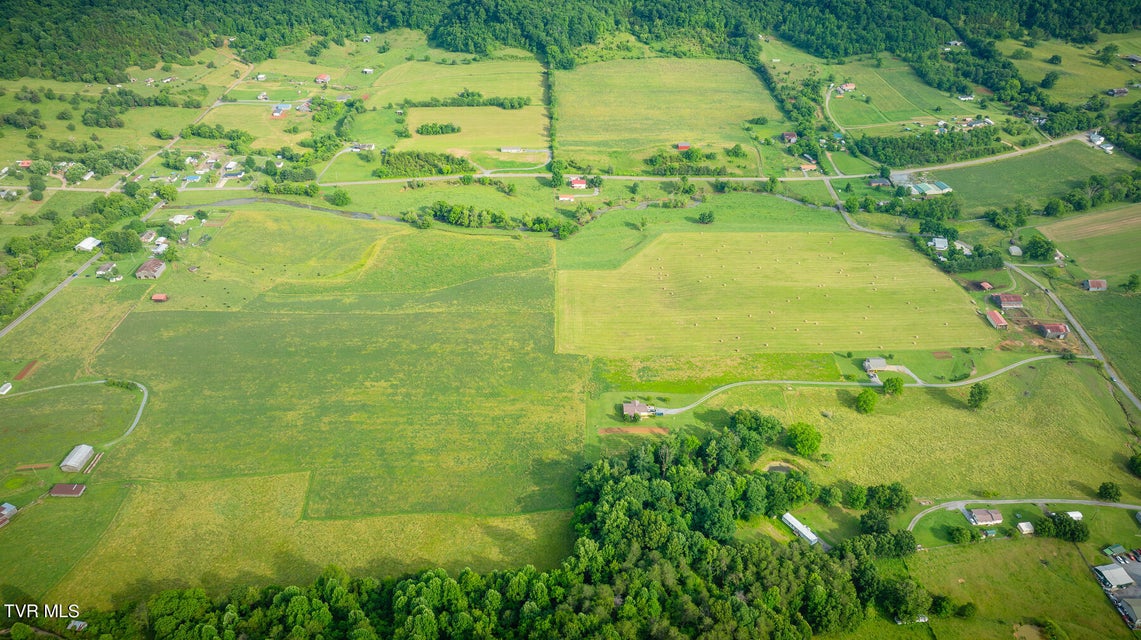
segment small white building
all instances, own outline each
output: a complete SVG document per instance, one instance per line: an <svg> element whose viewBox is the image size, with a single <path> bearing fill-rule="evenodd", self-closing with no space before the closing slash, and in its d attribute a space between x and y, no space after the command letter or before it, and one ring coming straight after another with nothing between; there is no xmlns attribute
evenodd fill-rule
<svg viewBox="0 0 1141 640"><path fill-rule="evenodd" d="M372 68L363 68L362 71L363 74L370 75L374 73L374 69Z"/></svg>
<svg viewBox="0 0 1141 640"><path fill-rule="evenodd" d="M1017 523L1017 528L1022 535L1033 535L1035 530L1033 524L1029 522L1024 522Z"/></svg>
<svg viewBox="0 0 1141 640"><path fill-rule="evenodd" d="M790 513L786 512L781 518L782 522L789 526L798 536L804 539L811 545L816 545L819 541L818 537L806 526L801 523Z"/></svg>
<svg viewBox="0 0 1141 640"><path fill-rule="evenodd" d="M12 385L10 382L6 382L2 385L0 385L0 395L5 395L12 389Z"/></svg>
<svg viewBox="0 0 1141 640"><path fill-rule="evenodd" d="M238 167L237 161L231 160L224 165L224 171L230 171Z"/></svg>
<svg viewBox="0 0 1141 640"><path fill-rule="evenodd" d="M9 518L13 515L15 515L18 509L13 505L9 503L2 503L0 506L0 517L7 517Z"/></svg>
<svg viewBox="0 0 1141 640"><path fill-rule="evenodd" d="M1073 520L1078 521L1083 520L1083 516L1082 512L1076 511L1070 511L1064 513Z"/></svg>
<svg viewBox="0 0 1141 640"><path fill-rule="evenodd" d="M61 471L72 473L81 471L95 453L93 449L90 445L82 444L74 448L60 465Z"/></svg>
<svg viewBox="0 0 1141 640"><path fill-rule="evenodd" d="M75 246L75 250L88 252L92 251L100 245L101 241L93 237L87 237Z"/></svg>
<svg viewBox="0 0 1141 640"><path fill-rule="evenodd" d="M1012 257L1022 257L1023 253L1021 248L1015 245L1011 245L1008 247L1008 251Z"/></svg>

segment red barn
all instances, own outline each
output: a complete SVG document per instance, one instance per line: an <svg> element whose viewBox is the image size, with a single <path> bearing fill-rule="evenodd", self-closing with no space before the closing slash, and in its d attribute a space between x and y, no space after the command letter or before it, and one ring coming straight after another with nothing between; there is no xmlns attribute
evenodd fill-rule
<svg viewBox="0 0 1141 640"><path fill-rule="evenodd" d="M167 302L169 299L167 294L163 293L157 293L151 296L151 300L154 302Z"/></svg>
<svg viewBox="0 0 1141 640"><path fill-rule="evenodd" d="M1068 335L1069 331L1069 327L1064 324L1043 324L1039 327L1044 337L1050 339L1065 339Z"/></svg>
<svg viewBox="0 0 1141 640"><path fill-rule="evenodd" d="M315 81L316 83L326 84L330 82L331 78L329 74L322 73L316 76Z"/></svg>
<svg viewBox="0 0 1141 640"><path fill-rule="evenodd" d="M987 311L987 319L995 329L1008 329L1008 324L1004 317L997 311L992 309Z"/></svg>
<svg viewBox="0 0 1141 640"><path fill-rule="evenodd" d="M1009 294L1000 294L991 296L992 300L1003 310L1014 308L1023 308L1023 299L1021 295Z"/></svg>
<svg viewBox="0 0 1141 640"><path fill-rule="evenodd" d="M689 142L680 142L676 144L676 148L680 151L690 150L691 146Z"/></svg>

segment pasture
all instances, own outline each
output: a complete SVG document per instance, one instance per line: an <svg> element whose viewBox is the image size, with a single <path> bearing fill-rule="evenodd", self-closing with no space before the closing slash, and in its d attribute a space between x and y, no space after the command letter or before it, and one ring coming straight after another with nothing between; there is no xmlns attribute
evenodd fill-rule
<svg viewBox="0 0 1141 640"><path fill-rule="evenodd" d="M1004 40L997 43L998 49L1008 56L1016 50L1025 50L1032 56L1025 60L1014 59L1010 60L1028 82L1038 83L1050 72L1060 73L1055 86L1044 91L1054 99L1069 103L1082 103L1093 93L1104 95L1106 90L1113 88L1130 87L1139 79L1138 73L1125 60L1119 59L1107 66L1094 59L1094 52L1110 43L1115 43L1120 47L1122 55L1135 52L1141 45L1141 32L1134 31L1126 34L1102 34L1094 45L1074 45L1061 40L1040 41L1034 48L1027 48L1019 40ZM1135 101L1128 96L1121 98L1108 97L1111 114ZM1055 55L1061 56L1062 64L1051 64L1045 61Z"/></svg>
<svg viewBox="0 0 1141 640"><path fill-rule="evenodd" d="M906 251L898 241L843 233L742 233L730 234L690 232L661 235L620 268L610 271L568 271L559 273L558 338L560 352L615 356L635 354L680 355L684 354L723 355L758 352L820 352L855 349L909 349L991 345L997 340L979 321L970 298L921 257Z"/></svg>
<svg viewBox="0 0 1141 640"><path fill-rule="evenodd" d="M830 111L840 125L847 128L857 128L868 125L905 122L920 120L931 123L941 119L948 120L955 116L972 116L980 110L976 104L963 102L924 83L906 63L893 58L886 58L882 67L876 67L871 61L858 61L835 68L836 83L853 82L857 89L840 97L833 95L830 101Z"/></svg>
<svg viewBox="0 0 1141 640"><path fill-rule="evenodd" d="M598 167L613 166L616 173L641 172L647 167L640 161L658 150L667 150L683 140L706 152L719 152L738 143L747 148L752 144L744 127L746 119L767 116L774 126L783 119L772 98L754 73L739 63L724 61L681 59L645 59L641 60L619 60L582 66L574 70L555 74L559 147L568 159ZM745 175L756 175L755 157L750 159ZM710 163L724 162L722 157Z"/></svg>
<svg viewBox="0 0 1141 640"><path fill-rule="evenodd" d="M970 601L977 605L978 613L971 620L931 618L930 629L940 639L1010 638L1012 627L1038 620L1050 619L1059 624L1072 640L1095 640L1133 637L1100 588L1083 558L1073 546L1056 540L1033 538L1017 538L1012 540L998 539L970 545L941 547L922 552L906 560L910 574L933 593L947 595L959 603Z"/></svg>
<svg viewBox="0 0 1141 640"><path fill-rule="evenodd" d="M1116 282L1125 278L1130 273L1141 271L1141 251L1136 250L1141 241L1141 205L1132 204L1092 214L1077 216L1037 227L1048 238L1055 241L1063 253L1075 258L1086 272L1095 277L1109 276Z"/></svg>
<svg viewBox="0 0 1141 640"><path fill-rule="evenodd" d="M297 146L298 142L309 137L312 132L322 132L327 129L331 129L333 123L314 124L310 116L291 109L281 118L272 118L273 107L271 103L259 104L224 104L214 108L201 122L211 126L219 124L228 129L233 128L244 130L256 137L251 146L256 149L278 150L283 146ZM300 130L296 133L286 133L286 129L296 125Z"/></svg>
<svg viewBox="0 0 1141 640"><path fill-rule="evenodd" d="M481 167L494 168L511 157L511 154L499 154L500 147L519 147L529 149L546 149L548 121L545 106L532 106L516 110L506 110L495 107L468 107L412 108L407 113L407 125L412 134L411 138L400 140L396 146L397 151L412 150L449 153L467 157ZM426 123L452 123L462 128L459 133L439 135L421 135L415 132L417 127ZM545 155L529 165L545 165Z"/></svg>
<svg viewBox="0 0 1141 640"><path fill-rule="evenodd" d="M541 106L544 100L543 69L536 60L487 60L476 63L453 65L416 61L404 62L379 74L360 77L369 95L367 106L378 106L410 100L415 101L451 97L466 89L480 92L486 97L530 97L532 106Z"/></svg>
<svg viewBox="0 0 1141 640"><path fill-rule="evenodd" d="M1122 293L1119 289L1103 292L1086 292L1073 283L1054 282L1054 290L1093 338L1101 350L1103 350L1121 376L1135 393L1141 388L1141 350L1138 339L1137 328L1141 323L1141 295Z"/></svg>
<svg viewBox="0 0 1141 640"><path fill-rule="evenodd" d="M1081 185L1092 174L1115 175L1132 169L1136 165L1128 157L1117 154L1110 155L1079 141L1073 141L1017 157L973 166L931 172L934 179L941 180L952 186L962 202L964 213L977 214L991 208L998 208L1009 205L1020 196L1040 207L1049 197L1060 197L1071 189Z"/></svg>

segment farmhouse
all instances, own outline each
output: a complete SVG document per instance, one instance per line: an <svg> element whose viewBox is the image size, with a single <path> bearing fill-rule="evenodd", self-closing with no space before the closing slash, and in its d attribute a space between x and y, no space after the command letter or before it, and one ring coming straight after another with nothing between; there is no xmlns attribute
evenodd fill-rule
<svg viewBox="0 0 1141 640"><path fill-rule="evenodd" d="M1094 280L1086 280L1082 282L1082 288L1088 291L1106 291L1108 287L1107 285L1107 281L1103 279L1098 279Z"/></svg>
<svg viewBox="0 0 1141 640"><path fill-rule="evenodd" d="M863 366L866 372L871 372L885 370L887 366L887 362L886 359L878 357L874 357L865 359Z"/></svg>
<svg viewBox="0 0 1141 640"><path fill-rule="evenodd" d="M781 518L782 522L789 526L797 535L805 540L811 545L815 545L819 540L817 536L806 526L801 523L790 513L786 512Z"/></svg>
<svg viewBox="0 0 1141 640"><path fill-rule="evenodd" d="M59 466L62 471L71 473L78 472L82 469L94 454L93 448L90 445L83 444L75 446L65 459Z"/></svg>
<svg viewBox="0 0 1141 640"><path fill-rule="evenodd" d="M20 168L28 168L32 165L32 161L30 160L21 160L17 162L17 166Z"/></svg>
<svg viewBox="0 0 1141 640"><path fill-rule="evenodd" d="M1134 581L1120 564L1109 564L1095 567L1094 572L1099 581L1105 588L1113 590L1133 585Z"/></svg>
<svg viewBox="0 0 1141 640"><path fill-rule="evenodd" d="M156 293L151 296L151 302L157 302L161 303L163 302L167 302L169 299L168 295L164 293Z"/></svg>
<svg viewBox="0 0 1141 640"><path fill-rule="evenodd" d="M891 187L892 185L891 181L887 178L877 177L869 180L868 185L871 187Z"/></svg>
<svg viewBox="0 0 1141 640"><path fill-rule="evenodd" d="M1078 511L1069 511L1064 514L1073 520L1078 521L1083 520L1083 516L1082 512Z"/></svg>
<svg viewBox="0 0 1141 640"><path fill-rule="evenodd" d="M989 526L1002 524L1003 518L1001 511L989 509L973 509L969 511L968 519L976 526Z"/></svg>
<svg viewBox="0 0 1141 640"><path fill-rule="evenodd" d="M624 402L622 408L624 417L632 417L643 418L652 416L654 413L654 408L638 400L628 402Z"/></svg>
<svg viewBox="0 0 1141 640"><path fill-rule="evenodd" d="M935 237L926 244L930 247L933 247L935 250L940 252L945 251L949 248L949 244L947 239L943 237Z"/></svg>
<svg viewBox="0 0 1141 640"><path fill-rule="evenodd" d="M1064 339L1068 336L1069 328L1066 324L1057 324L1051 323L1049 324L1042 324L1039 328L1045 338L1050 339Z"/></svg>
<svg viewBox="0 0 1141 640"><path fill-rule="evenodd" d="M321 84L327 84L330 82L331 78L329 74L322 73L315 77L315 82Z"/></svg>
<svg viewBox="0 0 1141 640"><path fill-rule="evenodd" d="M1011 294L997 294L991 296L991 300L1000 308L1004 310L1018 308L1023 308L1023 299L1021 295Z"/></svg>
<svg viewBox="0 0 1141 640"><path fill-rule="evenodd" d="M166 269L166 263L160 260L152 258L146 261L136 270L135 275L136 279L158 279Z"/></svg>
<svg viewBox="0 0 1141 640"><path fill-rule="evenodd" d="M1033 524L1030 522L1019 522L1017 525L1018 531L1023 535L1033 535L1035 530Z"/></svg>
<svg viewBox="0 0 1141 640"><path fill-rule="evenodd" d="M570 180L570 185L572 189L587 189L587 183L585 179L581 178L574 178Z"/></svg>
<svg viewBox="0 0 1141 640"><path fill-rule="evenodd" d="M51 487L50 494L53 497L78 497L82 496L86 489L86 486L82 484L56 484Z"/></svg>
<svg viewBox="0 0 1141 640"><path fill-rule="evenodd" d="M110 274L114 271L116 267L116 263L112 262L107 262L109 263L104 263L98 266L96 270L96 277L104 277Z"/></svg>
<svg viewBox="0 0 1141 640"><path fill-rule="evenodd" d="M797 134L794 132L783 132L782 137L783 141L788 144L793 144L797 142L798 138Z"/></svg>
<svg viewBox="0 0 1141 640"><path fill-rule="evenodd" d="M992 309L987 311L987 319L994 328L1002 330L1008 329L1008 323L998 311Z"/></svg>
<svg viewBox="0 0 1141 640"><path fill-rule="evenodd" d="M88 252L92 251L101 244L101 241L93 237L87 237L74 247L76 251L83 251Z"/></svg>
<svg viewBox="0 0 1141 640"><path fill-rule="evenodd" d="M144 233L140 235L140 240L144 243L150 243L155 239L157 235L156 231L152 229L147 229Z"/></svg>

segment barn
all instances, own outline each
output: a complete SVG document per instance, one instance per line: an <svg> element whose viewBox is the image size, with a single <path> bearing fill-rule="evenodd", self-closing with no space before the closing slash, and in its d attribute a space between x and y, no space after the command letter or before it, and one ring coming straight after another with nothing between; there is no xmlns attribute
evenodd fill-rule
<svg viewBox="0 0 1141 640"><path fill-rule="evenodd" d="M78 497L82 496L86 489L86 486L82 484L54 484L50 491L50 495L53 497Z"/></svg>
<svg viewBox="0 0 1141 640"><path fill-rule="evenodd" d="M992 309L987 311L987 318L991 325L996 329L1004 330L1008 328L1008 324L1004 317L997 311Z"/></svg>
<svg viewBox="0 0 1141 640"><path fill-rule="evenodd" d="M683 151L691 149L691 144L687 142L680 142L675 145L678 151Z"/></svg>
<svg viewBox="0 0 1141 640"><path fill-rule="evenodd" d="M1011 294L997 294L991 296L992 301L1003 310L1012 309L1019 309L1023 308L1023 299L1021 295Z"/></svg>
<svg viewBox="0 0 1141 640"><path fill-rule="evenodd" d="M151 296L151 302L167 302L169 299L168 295L164 293L156 293Z"/></svg>
<svg viewBox="0 0 1141 640"><path fill-rule="evenodd" d="M84 467L94 454L93 448L90 445L82 444L74 448L60 465L60 469L65 472L73 473L78 472Z"/></svg>
<svg viewBox="0 0 1141 640"><path fill-rule="evenodd" d="M162 275L166 267L166 263L157 259L149 259L142 264L135 272L136 279L156 279Z"/></svg>
<svg viewBox="0 0 1141 640"><path fill-rule="evenodd" d="M1066 324L1055 323L1041 324L1039 328L1044 337L1050 339L1064 339L1068 336L1069 328Z"/></svg>
<svg viewBox="0 0 1141 640"><path fill-rule="evenodd" d="M1106 291L1108 287L1107 281L1103 279L1095 279L1093 280L1086 280L1081 283L1084 290L1091 291Z"/></svg>

